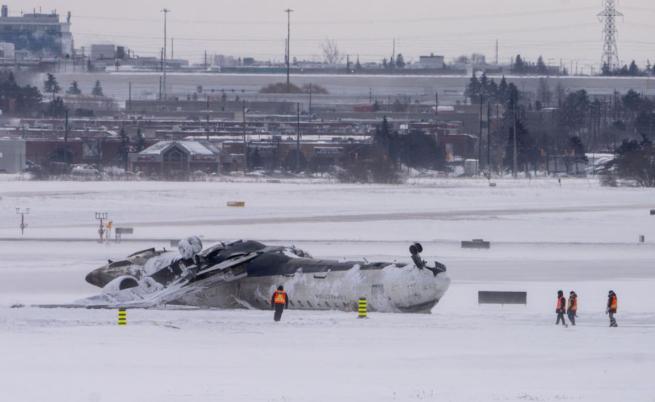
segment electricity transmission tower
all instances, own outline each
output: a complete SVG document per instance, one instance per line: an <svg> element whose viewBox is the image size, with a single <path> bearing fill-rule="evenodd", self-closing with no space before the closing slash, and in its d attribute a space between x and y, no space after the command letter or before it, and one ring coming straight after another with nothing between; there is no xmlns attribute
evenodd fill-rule
<svg viewBox="0 0 655 402"><path fill-rule="evenodd" d="M616 17L620 17L624 15L616 9L616 0L603 0L603 10L597 14L600 20L604 24L603 33L604 40L603 51L601 62L601 67L605 66L611 70L617 69L619 66L619 62L617 40L617 33Z"/></svg>

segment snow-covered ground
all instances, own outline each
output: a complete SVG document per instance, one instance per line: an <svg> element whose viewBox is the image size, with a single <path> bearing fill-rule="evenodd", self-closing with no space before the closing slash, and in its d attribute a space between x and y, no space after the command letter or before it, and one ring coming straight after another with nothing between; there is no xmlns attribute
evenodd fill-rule
<svg viewBox="0 0 655 402"><path fill-rule="evenodd" d="M296 181L278 183L38 182L0 180L0 377L2 401L424 401L655 401L655 291L655 217L648 214L655 206L655 190L632 188L601 188L595 180L576 179L519 181L501 180L492 188L483 180L424 179L400 186L364 186ZM115 326L116 311L104 310L9 308L13 304L66 303L99 291L84 282L84 274L107 261L150 246L170 246L169 241L194 234L202 235L206 241L251 238L278 244L295 244L317 257L407 260L409 241L422 241L425 259L445 262L453 282L445 297L430 315L371 314L369 320L357 320L354 313L289 311L277 325L267 311L130 310L126 327ZM580 299L579 326L566 328L554 327L555 291L575 289ZM94 211L108 211L116 226L134 226L135 233L122 243L100 244L94 241L97 232ZM528 306L478 306L478 290L527 290ZM608 329L604 306L609 288L619 294L619 328ZM493 242L490 250L461 250L459 241L480 237ZM17 207L31 208L24 240L19 240ZM246 208L226 208L226 201L245 200Z"/></svg>

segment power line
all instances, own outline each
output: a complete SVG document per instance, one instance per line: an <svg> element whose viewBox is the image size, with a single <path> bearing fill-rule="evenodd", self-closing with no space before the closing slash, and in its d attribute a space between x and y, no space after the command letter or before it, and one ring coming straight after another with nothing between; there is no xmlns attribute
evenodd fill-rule
<svg viewBox="0 0 655 402"><path fill-rule="evenodd" d="M495 18L511 18L529 16L541 16L549 14L568 14L572 12L585 12L595 9L591 7L582 7L578 8L561 8L519 12L468 14L436 17L402 18L382 19L378 18L319 20L307 20L295 22L298 25L328 25L351 24L385 24L408 23L424 23L463 20L483 19L487 20ZM189 19L171 19L171 23L190 24L211 24L234 25L277 25L281 22L278 20L233 20L235 19L223 20ZM85 15L79 15L74 18L81 19L89 19L127 22L149 22L156 23L158 20L146 18L132 18Z"/></svg>

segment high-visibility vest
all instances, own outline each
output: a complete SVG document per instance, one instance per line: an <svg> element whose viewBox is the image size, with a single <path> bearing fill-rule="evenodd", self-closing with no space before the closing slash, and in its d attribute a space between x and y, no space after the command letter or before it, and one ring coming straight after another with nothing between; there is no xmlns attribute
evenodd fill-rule
<svg viewBox="0 0 655 402"><path fill-rule="evenodd" d="M616 311L617 309L617 299L616 295L612 295L610 301L610 308L612 311Z"/></svg>
<svg viewBox="0 0 655 402"><path fill-rule="evenodd" d="M569 300L569 310L572 311L577 311L577 297L570 297Z"/></svg>
<svg viewBox="0 0 655 402"><path fill-rule="evenodd" d="M284 291L276 291L274 295L274 303L277 304L285 304L286 302L286 292Z"/></svg>
<svg viewBox="0 0 655 402"><path fill-rule="evenodd" d="M565 308L566 302L564 297L558 297L556 305L556 310L562 310Z"/></svg>

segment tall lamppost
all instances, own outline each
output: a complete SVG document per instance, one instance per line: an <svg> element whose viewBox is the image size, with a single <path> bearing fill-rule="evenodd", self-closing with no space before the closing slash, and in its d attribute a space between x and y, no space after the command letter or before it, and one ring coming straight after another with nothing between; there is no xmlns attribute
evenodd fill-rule
<svg viewBox="0 0 655 402"><path fill-rule="evenodd" d="M164 15L164 24L163 28L164 36L164 45L162 57L162 71L163 75L162 84L162 97L165 101L167 96L166 89L166 69L167 47L167 15L171 10L165 8L161 11Z"/></svg>
<svg viewBox="0 0 655 402"><path fill-rule="evenodd" d="M295 10L289 9L284 10L285 13L287 13L287 31L286 52L286 80L287 92L290 92L290 15Z"/></svg>

